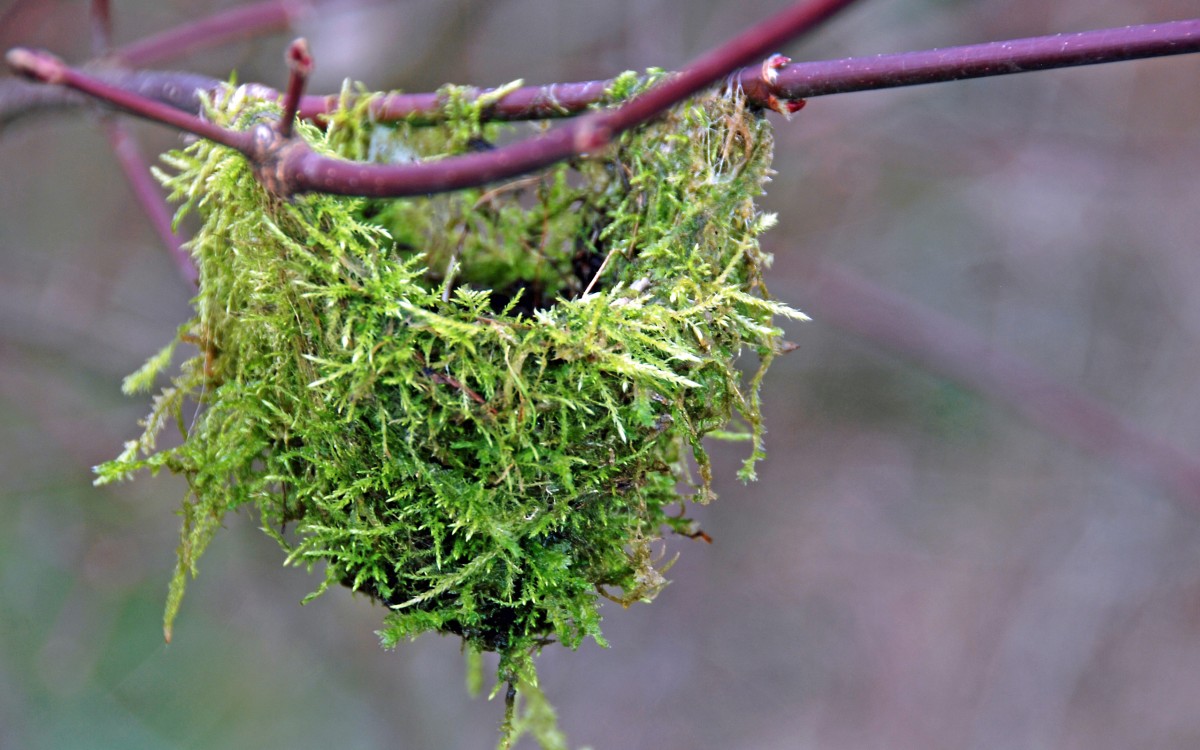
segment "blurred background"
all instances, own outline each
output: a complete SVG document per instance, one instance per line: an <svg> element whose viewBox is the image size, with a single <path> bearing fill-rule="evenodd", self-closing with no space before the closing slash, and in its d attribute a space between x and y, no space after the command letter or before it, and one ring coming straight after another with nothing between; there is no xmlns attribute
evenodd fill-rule
<svg viewBox="0 0 1200 750"><path fill-rule="evenodd" d="M1191 56L816 99L789 123L778 118L777 175L763 204L782 218L764 242L775 255L772 293L815 317L787 329L799 350L777 361L764 386L769 456L749 486L734 479L741 446L716 446L719 501L696 512L714 544L668 539L680 558L655 604L604 608L608 648L548 649L540 659L542 681L575 748L1071 749L1200 748L1200 455L1200 95L1200 57ZM343 590L299 606L319 578L282 566L281 554L248 514L231 518L206 555L167 647L159 625L185 487L174 476L94 489L90 467L116 454L147 409L146 399L122 397L118 385L187 320L189 291L149 227L95 122L80 112L19 122L0 136L0 748L492 748L503 705L466 697L457 641L432 635L383 653L373 633L383 612ZM286 31L171 60L169 67L281 86L283 44L296 33L309 37L318 65L312 92L333 92L347 76L379 89L429 90L446 81L489 85L607 78L627 68L674 67L786 4L780 0L406 0L350 9L333 2ZM1191 0L865 0L786 53L799 60L902 51L1196 16ZM0 45L44 46L75 62L89 58L86 1L3 0ZM118 44L237 3L115 0ZM179 143L177 134L131 122L147 159Z"/></svg>

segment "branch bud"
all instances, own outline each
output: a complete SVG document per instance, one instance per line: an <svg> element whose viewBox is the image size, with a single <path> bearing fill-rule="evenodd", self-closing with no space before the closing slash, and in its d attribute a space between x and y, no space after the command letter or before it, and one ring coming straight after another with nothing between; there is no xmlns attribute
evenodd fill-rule
<svg viewBox="0 0 1200 750"><path fill-rule="evenodd" d="M305 77L312 73L313 62L306 39L301 37L294 40L288 46L285 59L291 73Z"/></svg>

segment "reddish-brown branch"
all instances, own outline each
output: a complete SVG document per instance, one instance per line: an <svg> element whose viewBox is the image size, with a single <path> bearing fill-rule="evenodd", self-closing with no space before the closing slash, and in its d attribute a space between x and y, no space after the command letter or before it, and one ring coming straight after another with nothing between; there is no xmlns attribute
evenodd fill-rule
<svg viewBox="0 0 1200 750"><path fill-rule="evenodd" d="M751 28L715 50L704 55L689 65L683 74L669 79L615 111L605 124L618 133L653 118L657 114L744 67L769 56L780 47L819 25L854 2L854 0L811 0L806 3L799 3Z"/></svg>
<svg viewBox="0 0 1200 750"><path fill-rule="evenodd" d="M46 83L65 85L137 115L184 130L238 150L251 161L260 180L273 192L284 195L307 192L378 197L394 197L450 191L525 174L569 157L603 148L618 134L648 120L755 59L765 57L777 46L810 30L856 0L806 0L753 27L695 62L691 67L614 110L592 114L554 132L489 152L465 155L417 165L381 165L356 163L319 156L300 140L282 137L281 133L262 126L247 132L230 132L166 106L129 93L69 67L49 54L20 49L11 50L6 57L13 70Z"/></svg>
<svg viewBox="0 0 1200 750"><path fill-rule="evenodd" d="M200 109L200 92L215 92L222 86L222 82L207 76L180 72L154 71L132 71L116 69L99 68L91 72L94 77L129 93L166 104L185 112L198 113ZM15 78L0 79L0 130L21 119L32 115L82 107L90 100L76 91L59 87L51 87ZM256 87L252 94L264 97L278 97L277 93L267 87Z"/></svg>
<svg viewBox="0 0 1200 750"><path fill-rule="evenodd" d="M613 80L609 79L516 88L484 109L483 119L498 121L514 121L552 119L579 115L604 99ZM423 93L394 93L376 99L372 105L373 115L381 122L405 120L421 122L423 117L437 116L443 102L437 93ZM339 106L340 95L311 95L303 98L300 107L300 116L307 120L318 120ZM479 88L467 92L476 96L488 94L493 90Z"/></svg>
<svg viewBox="0 0 1200 750"><path fill-rule="evenodd" d="M777 94L790 98L806 98L838 93L915 85L1154 57L1200 52L1200 18L1163 23L1047 36L983 44L843 60L799 63L778 70ZM749 90L759 85L753 75L741 82Z"/></svg>
<svg viewBox="0 0 1200 750"><path fill-rule="evenodd" d="M773 87L763 84L760 65L739 70L733 78L754 102L767 107L772 93L779 99L797 99L842 93L1154 57L1200 52L1200 18L1173 22L888 55L791 64L778 70ZM611 81L598 80L517 88L489 106L483 115L488 119L503 120L547 119L578 115L603 99ZM198 110L197 90L214 91L223 84L219 80L184 73L106 70L95 74L110 83L193 112ZM69 91L31 87L16 81L0 81L0 127L32 111L78 106L83 101ZM376 100L374 113L382 121L409 119L419 122L423 115L435 116L442 103L436 93L393 94ZM317 120L338 106L339 95L302 97L298 115L309 120ZM258 95L273 99L280 95L269 87L258 86Z"/></svg>
<svg viewBox="0 0 1200 750"><path fill-rule="evenodd" d="M381 165L352 163L318 156L297 140L281 143L277 133L230 133L69 68L48 55L16 49L9 54L10 64L26 75L77 89L139 115L169 124L234 148L249 156L266 185L282 195L309 191L381 197L435 193L484 184L528 173L570 156L602 149L616 135L645 121L726 75L761 104L781 109L806 96L1129 59L1200 51L1200 20L1114 29L828 63L782 64L781 57L768 67L740 68L823 21L855 0L810 0L790 8L697 60L694 65L615 110L594 113L551 133L491 152L470 154L418 165ZM569 85L524 91L501 99L492 108L492 114L554 110L579 111L583 97L568 100ZM301 101L298 92L304 77L294 77L285 101L289 109L299 101L302 113L312 116L316 110L310 97ZM589 81L570 93L601 96L603 84ZM379 114L405 112L394 98L381 104ZM424 94L419 106L437 106L436 97ZM505 110L510 99L514 110Z"/></svg>
<svg viewBox="0 0 1200 750"><path fill-rule="evenodd" d="M419 166L352 165L296 150L280 163L280 173L293 190L376 196L415 195L477 185L535 170L572 154L600 148L616 134L645 121L750 60L767 56L767 52L825 19L849 3L830 0L792 8L758 26L701 59L686 71L613 112L591 114L568 128L488 154L473 154ZM893 76L878 76L877 57L839 63L842 68L869 70L875 86L882 87L1040 69L1200 51L1200 20L1194 20L1022 40L887 57ZM761 66L736 71L736 82L762 104L798 99L815 94L802 65L775 67L765 76ZM519 112L548 107L577 111L585 103L578 98L566 107L552 86L511 96ZM603 85L591 81L579 87L590 95L598 95ZM401 111L394 100L380 105L380 113ZM498 101L492 111L503 112L509 96ZM421 105L436 105L436 100L425 95ZM911 64L918 67L918 74L904 75Z"/></svg>
<svg viewBox="0 0 1200 750"><path fill-rule="evenodd" d="M667 80L614 110L592 114L556 131L490 152L453 157L422 165L386 165L360 164L321 157L306 149L291 149L279 159L277 173L286 192L311 192L379 197L393 197L451 191L525 174L577 154L593 152L604 147L618 134L650 120L662 112L751 62L767 56L778 46L809 31L856 0L811 0L796 5L753 27L690 65L684 72Z"/></svg>
<svg viewBox="0 0 1200 750"><path fill-rule="evenodd" d="M771 94L780 99L800 99L840 93L914 85L1200 52L1200 18L1163 23L1097 30L931 50L828 61L800 62L777 68L773 85L763 79L761 66L745 67L732 78L754 102L766 107ZM506 120L544 119L576 115L602 99L611 81L600 80L518 88L498 100L484 112L489 119ZM377 101L375 113L380 120L399 120L437 111L441 103L435 93L392 94ZM339 105L337 96L310 96L301 103L301 114L307 119L317 119Z"/></svg>

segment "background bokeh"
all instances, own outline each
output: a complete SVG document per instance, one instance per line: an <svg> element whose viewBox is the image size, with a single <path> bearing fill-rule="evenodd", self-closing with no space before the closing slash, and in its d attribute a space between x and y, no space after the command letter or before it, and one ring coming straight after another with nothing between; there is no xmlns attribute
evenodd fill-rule
<svg viewBox="0 0 1200 750"><path fill-rule="evenodd" d="M673 582L652 606L605 607L609 649L547 650L540 671L573 744L611 749L1200 748L1200 488L1165 480L1161 462L1139 459L1114 430L1134 431L1183 464L1200 451L1200 58L1193 56L818 99L778 131L778 172L764 205L782 218L765 242L776 257L771 291L815 318L787 329L799 350L778 361L764 385L770 455L754 485L737 483L738 446L717 448L719 502L697 512L714 545L671 538ZM279 551L246 514L231 519L204 559L168 647L161 642L160 615L174 553L182 482L171 476L94 489L89 467L117 453L147 405L119 394L120 379L161 346L188 315L188 291L150 230L92 119L78 114L26 121L0 134L0 748L490 748L503 706L466 696L457 642L431 636L383 653L373 635L381 610L341 590L299 607L318 578L282 566ZM488 84L605 78L627 68L677 67L731 33L785 5L781 0L406 0L302 21L319 64L314 91L332 91L348 76L374 87L428 90L446 81ZM797 59L844 57L1196 16L1190 0L866 0L787 52ZM0 46L44 45L75 61L89 57L86 2L3 0ZM174 67L281 84L283 33L181 58ZM118 41L131 40L233 2L114 1ZM1032 373L1114 418L1086 423L1019 388ZM135 124L147 159L180 141L160 127Z"/></svg>

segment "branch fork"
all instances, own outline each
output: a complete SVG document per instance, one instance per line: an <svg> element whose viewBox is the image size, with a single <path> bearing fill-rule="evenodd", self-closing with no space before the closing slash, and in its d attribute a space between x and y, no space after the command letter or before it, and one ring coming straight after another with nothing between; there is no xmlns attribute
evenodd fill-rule
<svg viewBox="0 0 1200 750"><path fill-rule="evenodd" d="M806 0L755 26L694 62L687 70L660 83L616 109L591 114L554 131L486 153L474 153L416 165L383 165L354 163L317 155L294 134L293 120L302 107L303 90L313 63L306 43L300 39L290 44L286 58L290 72L280 121L244 132L230 131L102 81L67 65L50 54L15 48L6 57L15 71L42 82L64 85L139 116L169 125L237 150L249 159L260 181L270 191L284 197L305 192L374 197L400 197L451 191L521 176L571 157L600 150L621 133L651 120L673 106L822 23L856 0Z"/></svg>
<svg viewBox="0 0 1200 750"><path fill-rule="evenodd" d="M354 163L317 155L293 134L295 116L318 120L336 105L336 97L303 96L313 62L306 43L299 39L287 48L289 80L281 99L284 113L276 124L241 133L219 128L190 113L68 66L47 53L17 48L7 54L12 69L35 80L71 88L126 111L206 138L244 153L267 189L282 196L308 192L375 197L400 197L450 191L519 177L568 158L600 150L621 133L651 120L672 106L725 78L727 88L741 90L751 102L789 117L803 106L807 97L851 91L893 87L1149 57L1200 52L1200 19L846 60L795 63L770 51L810 30L856 0L804 0L752 28L694 62L690 67L615 109L585 115L563 128L486 153L474 153L425 164L382 165ZM610 81L588 82L490 92L498 98L488 108L488 116L500 119L543 118L579 114L604 96ZM374 113L380 120L398 119L437 109L435 94L393 95L380 100ZM163 89L181 87L167 76ZM265 87L258 87L263 96L279 96Z"/></svg>

